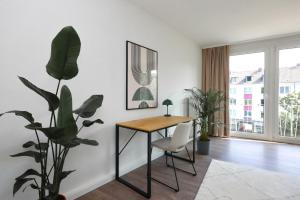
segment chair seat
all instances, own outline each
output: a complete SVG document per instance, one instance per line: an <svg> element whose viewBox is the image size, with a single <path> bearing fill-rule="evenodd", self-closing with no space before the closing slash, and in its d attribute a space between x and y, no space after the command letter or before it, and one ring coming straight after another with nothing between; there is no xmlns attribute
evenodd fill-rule
<svg viewBox="0 0 300 200"><path fill-rule="evenodd" d="M165 138L164 138L157 140L153 142L152 141L152 146L153 146L162 150L172 152L178 152L183 150L184 148L184 146L180 148L174 149L173 147L172 149L171 142L171 137L167 137Z"/></svg>

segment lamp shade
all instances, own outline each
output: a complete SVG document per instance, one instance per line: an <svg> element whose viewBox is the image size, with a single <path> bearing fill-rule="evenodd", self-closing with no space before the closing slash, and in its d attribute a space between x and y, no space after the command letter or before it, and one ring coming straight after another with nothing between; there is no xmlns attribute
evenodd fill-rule
<svg viewBox="0 0 300 200"><path fill-rule="evenodd" d="M162 105L169 106L169 105L173 105L172 101L169 99L167 99L163 101Z"/></svg>

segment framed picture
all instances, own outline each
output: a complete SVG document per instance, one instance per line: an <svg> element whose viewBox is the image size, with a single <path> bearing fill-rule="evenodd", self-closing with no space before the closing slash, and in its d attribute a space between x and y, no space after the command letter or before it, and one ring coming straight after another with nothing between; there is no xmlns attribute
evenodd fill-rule
<svg viewBox="0 0 300 200"><path fill-rule="evenodd" d="M154 50L148 48L129 41L126 41L126 96L126 109L129 110L137 109L156 108L158 107L158 52Z"/></svg>

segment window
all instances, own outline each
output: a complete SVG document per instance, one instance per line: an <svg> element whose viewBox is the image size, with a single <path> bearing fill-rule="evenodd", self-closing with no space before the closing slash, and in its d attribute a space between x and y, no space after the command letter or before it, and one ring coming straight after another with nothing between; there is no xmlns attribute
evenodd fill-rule
<svg viewBox="0 0 300 200"><path fill-rule="evenodd" d="M230 110L230 115L233 119L236 115L236 111L231 109Z"/></svg>
<svg viewBox="0 0 300 200"><path fill-rule="evenodd" d="M231 96L232 95L236 94L236 88L230 88L229 92Z"/></svg>
<svg viewBox="0 0 300 200"><path fill-rule="evenodd" d="M231 128L232 126L231 135L236 136L250 138L258 138L283 142L294 142L300 145L300 36L287 37L263 41L248 42L244 44L231 45L230 55L230 77L237 77L237 82L230 83L229 87L236 88L236 94L229 96L236 99L236 105L229 105L230 108L236 110L236 114L234 118L230 118Z"/></svg>
<svg viewBox="0 0 300 200"><path fill-rule="evenodd" d="M263 134L264 127L263 122L264 118L261 118L261 106L253 106L255 101L257 105L263 97L264 79L265 52L261 52L259 53L242 54L240 55L230 56L230 90L229 94L230 98L230 104L229 106L231 111L230 114L230 127L232 132L236 132L240 133L244 132L251 133ZM233 109L236 112L233 115ZM234 80L242 80L238 81L234 82ZM259 128L255 128L256 126L260 126Z"/></svg>
<svg viewBox="0 0 300 200"><path fill-rule="evenodd" d="M231 77L230 80L231 83L236 83L237 81L237 77Z"/></svg>
<svg viewBox="0 0 300 200"><path fill-rule="evenodd" d="M244 116L246 117L248 117L246 116L251 117L252 113L251 111L244 111Z"/></svg>
<svg viewBox="0 0 300 200"><path fill-rule="evenodd" d="M247 105L252 105L252 100L250 99L246 99L248 100L244 100L244 104Z"/></svg>
<svg viewBox="0 0 300 200"><path fill-rule="evenodd" d="M278 123L279 131L279 137L299 138L300 140L300 113L299 109L300 105L300 75L299 77L300 71L300 48L293 48L289 49L285 49L279 50L279 84L278 115L279 121L278 119L279 125Z"/></svg>
<svg viewBox="0 0 300 200"><path fill-rule="evenodd" d="M263 129L263 126L261 125L256 125L255 128L256 130L255 131L259 133L262 133Z"/></svg>
<svg viewBox="0 0 300 200"><path fill-rule="evenodd" d="M285 88L285 92L286 94L289 93L289 87L287 85Z"/></svg>
<svg viewBox="0 0 300 200"><path fill-rule="evenodd" d="M232 105L236 105L236 99L231 98L230 101L231 106Z"/></svg>
<svg viewBox="0 0 300 200"><path fill-rule="evenodd" d="M284 94L284 87L282 87L284 86L280 87L280 94Z"/></svg>
<svg viewBox="0 0 300 200"><path fill-rule="evenodd" d="M250 87L245 87L244 89L244 93L247 94L251 93L251 91L252 91Z"/></svg>

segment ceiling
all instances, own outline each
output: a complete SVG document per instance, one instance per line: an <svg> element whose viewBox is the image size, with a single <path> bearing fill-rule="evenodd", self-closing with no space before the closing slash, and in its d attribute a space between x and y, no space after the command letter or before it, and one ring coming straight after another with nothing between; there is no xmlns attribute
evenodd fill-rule
<svg viewBox="0 0 300 200"><path fill-rule="evenodd" d="M204 47L226 44L230 44L248 40L253 40L263 38L267 38L282 35L300 33L300 0L129 0L160 19L188 37L194 40Z"/></svg>

